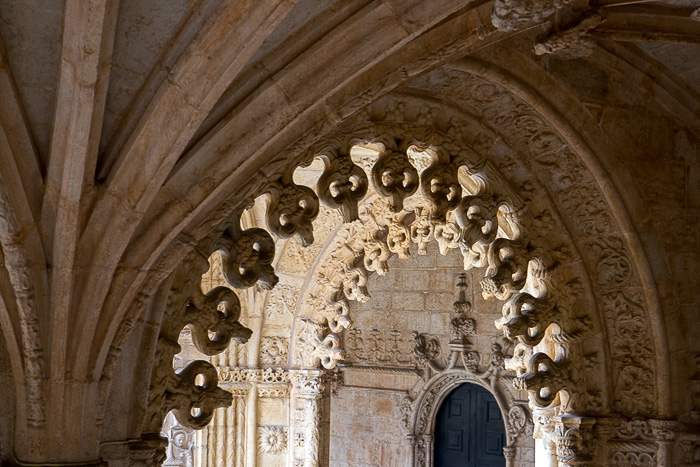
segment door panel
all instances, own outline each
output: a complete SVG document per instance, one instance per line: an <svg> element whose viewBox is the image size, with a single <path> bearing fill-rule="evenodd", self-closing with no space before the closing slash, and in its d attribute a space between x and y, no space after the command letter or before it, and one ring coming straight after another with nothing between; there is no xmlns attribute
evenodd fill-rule
<svg viewBox="0 0 700 467"><path fill-rule="evenodd" d="M502 449L505 445L505 429L501 413L493 395L483 388L472 384L463 384L453 391L443 402L438 412L435 427L434 467L505 467L505 460Z"/></svg>

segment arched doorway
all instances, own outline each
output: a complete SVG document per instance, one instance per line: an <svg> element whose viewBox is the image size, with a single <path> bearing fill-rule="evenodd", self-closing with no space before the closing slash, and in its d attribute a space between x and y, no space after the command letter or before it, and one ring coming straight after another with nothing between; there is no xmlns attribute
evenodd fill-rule
<svg viewBox="0 0 700 467"><path fill-rule="evenodd" d="M434 467L503 467L507 464L502 450L506 445L506 434L502 414L494 396L487 390L477 385L464 383L451 392L444 400L437 414L435 424Z"/></svg>

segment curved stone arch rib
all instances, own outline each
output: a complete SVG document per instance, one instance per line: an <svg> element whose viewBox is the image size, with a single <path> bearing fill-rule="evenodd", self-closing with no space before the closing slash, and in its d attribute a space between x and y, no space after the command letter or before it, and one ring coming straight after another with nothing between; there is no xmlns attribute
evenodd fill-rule
<svg viewBox="0 0 700 467"><path fill-rule="evenodd" d="M502 415L506 436L506 451L513 452L516 444L527 423L532 425L532 418L527 409L511 397L507 397L508 391L503 380L499 380L495 385L490 385L466 370L452 369L435 375L427 382L414 402L406 398L402 407L408 422L407 431L413 447L413 467L428 467L433 465L433 436L437 414L444 400L453 390L465 383L474 384L483 388L490 392L497 402Z"/></svg>
<svg viewBox="0 0 700 467"><path fill-rule="evenodd" d="M665 328L662 321L659 299L649 263L643 253L643 249L627 210L608 175L601 165L598 157L582 136L564 116L558 108L547 100L525 82L504 70L476 59L466 58L452 65L455 68L480 76L513 94L532 107L535 112L550 123L570 145L581 160L577 162L589 172L614 221L619 225L619 240L626 256L628 251L633 258L635 266L631 272L635 279L640 281L648 310L645 314L653 324L645 327L653 335L653 340L659 343L657 348L665 348L666 344ZM668 373L671 365L663 352L655 352L656 365L654 365L655 379L653 394L658 390L662 394L670 395L670 377ZM617 295L607 307L614 311L622 300L629 307L639 307L629 297ZM671 404L667 397L658 398L652 395L653 404L659 403L658 411L666 413ZM575 102L569 101L568 105L573 106Z"/></svg>

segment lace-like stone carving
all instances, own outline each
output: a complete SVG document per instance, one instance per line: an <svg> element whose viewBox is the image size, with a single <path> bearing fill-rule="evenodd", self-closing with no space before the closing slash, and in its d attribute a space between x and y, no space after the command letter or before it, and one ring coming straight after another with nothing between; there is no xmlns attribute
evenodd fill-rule
<svg viewBox="0 0 700 467"><path fill-rule="evenodd" d="M319 362L326 368L330 369L335 367L338 361L344 360L346 352L340 346L340 338L337 334L333 333L324 334L323 326L310 320L302 319L299 323L301 330L298 335L298 340L295 351L296 360L306 367L315 368Z"/></svg>
<svg viewBox="0 0 700 467"><path fill-rule="evenodd" d="M508 301L502 308L503 318L496 321L496 327L503 330L505 336L511 339L517 339L521 342L530 346L534 346L540 343L544 337L546 329L553 320L553 307L544 301L536 298L525 292L517 294Z"/></svg>
<svg viewBox="0 0 700 467"><path fill-rule="evenodd" d="M159 434L166 413L172 410L181 424L192 429L199 429L208 424L216 408L231 405L231 394L218 387L218 377L216 368L208 362L200 360L194 361L176 374L173 368L173 358L181 350L177 340L184 327L190 327L193 342L198 349L207 355L215 355L225 350L233 339L244 344L253 333L238 322L240 314L240 303L236 293L225 287L216 287L206 294L202 293L198 279L210 264L194 251L175 273L166 305L166 310L160 330L151 378L145 430L146 434Z"/></svg>
<svg viewBox="0 0 700 467"><path fill-rule="evenodd" d="M494 296L500 300L505 300L513 294L519 291L523 286L527 277L527 267L529 258L521 242L503 238L499 238L490 244L487 255L488 266L485 277L480 280L485 299Z"/></svg>
<svg viewBox="0 0 700 467"><path fill-rule="evenodd" d="M428 168L423 171L420 178L421 188L425 197L427 198L431 205L431 218L441 220L444 222L447 211L454 209L460 202L462 194L462 188L457 177L457 166L452 163L446 163L436 160Z"/></svg>

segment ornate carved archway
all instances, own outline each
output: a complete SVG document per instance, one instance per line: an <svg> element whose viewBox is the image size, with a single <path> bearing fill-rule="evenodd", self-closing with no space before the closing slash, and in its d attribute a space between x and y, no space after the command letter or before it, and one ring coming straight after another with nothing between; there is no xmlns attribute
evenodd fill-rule
<svg viewBox="0 0 700 467"><path fill-rule="evenodd" d="M292 362L295 368L333 367L343 356L341 332L352 324L347 301L367 299L366 281L371 273L385 274L390 255L406 256L412 242L420 248L435 239L443 251L460 248L467 268L486 268L481 283L484 297L503 301L503 317L497 324L517 345L506 366L516 372L515 385L530 393L532 407L558 406L562 462L588 462L593 423L578 423L580 416L593 417L604 414L649 415L656 412L655 363L649 328L638 324L647 319L640 296L639 273L627 253L626 241L588 167L582 162L569 130L550 123L555 118L490 79L459 69L445 69L424 78L456 86L453 103L417 96L407 89L379 101L330 136L320 139L295 159L282 175L257 193L269 197L266 214L269 230L281 239L298 235L302 244L311 244L319 200L342 214L346 224L335 233L335 243L324 250L323 265L303 290L294 323L290 354L305 357ZM197 248L202 255L222 251L224 276L233 287L244 288L259 282L265 289L276 285L271 238L265 230L255 227L242 229L240 215L253 201L240 205L232 218ZM294 183L294 170L318 156L325 168L315 189ZM352 148L359 145L376 148L376 157L353 157ZM637 375L634 391L625 382ZM418 79L413 86L419 90L424 83ZM619 382L613 387L613 373Z"/></svg>

